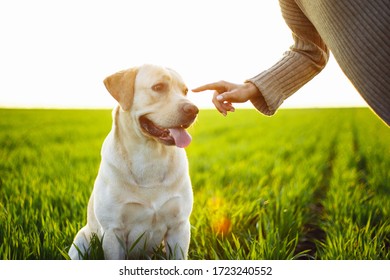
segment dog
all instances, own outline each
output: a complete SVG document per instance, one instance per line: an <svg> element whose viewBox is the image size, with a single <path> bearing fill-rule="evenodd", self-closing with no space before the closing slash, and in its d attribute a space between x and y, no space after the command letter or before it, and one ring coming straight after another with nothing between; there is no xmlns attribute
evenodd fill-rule
<svg viewBox="0 0 390 280"><path fill-rule="evenodd" d="M101 239L105 259L138 259L142 254L152 255L156 247L163 246L168 258L175 259L187 259L190 240L190 225L189 218L192 210L193 196L186 153L184 148L190 144L192 138L186 130L196 119L199 109L186 98L188 90L180 75L172 69L147 64L115 73L104 80L105 87L119 104L113 111L113 126L102 146L100 167L88 205L87 224L78 232L68 253L71 259L81 259L88 251L92 235Z"/></svg>

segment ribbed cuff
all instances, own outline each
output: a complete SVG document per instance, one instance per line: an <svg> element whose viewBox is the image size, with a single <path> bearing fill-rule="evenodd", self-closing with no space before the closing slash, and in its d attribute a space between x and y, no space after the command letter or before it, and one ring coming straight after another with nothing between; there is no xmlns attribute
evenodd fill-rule
<svg viewBox="0 0 390 280"><path fill-rule="evenodd" d="M278 83L273 75L268 71L264 71L258 75L246 81L251 83L255 85L258 89L260 91L260 95L250 100L256 109L262 113L269 116L273 115L283 102L284 100L282 94L282 90L278 88Z"/></svg>

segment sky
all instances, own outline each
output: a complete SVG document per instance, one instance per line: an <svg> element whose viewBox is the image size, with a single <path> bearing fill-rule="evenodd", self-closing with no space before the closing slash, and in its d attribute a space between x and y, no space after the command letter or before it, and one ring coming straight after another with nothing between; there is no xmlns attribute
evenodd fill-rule
<svg viewBox="0 0 390 280"><path fill-rule="evenodd" d="M282 18L277 0L130 0L64 0L60 1L46 0L15 0L0 2L0 107L55 108L113 108L116 103L106 90L102 82L104 78L120 70L148 63L169 67L179 72L190 89L208 83L223 80L235 83L241 83L272 66L293 43L291 33ZM285 102L281 108L298 107L335 107L366 106L366 104L339 68L332 56L327 66L322 72ZM212 108L212 92L195 93L189 92L189 98L201 108ZM253 107L248 103L236 107Z"/></svg>

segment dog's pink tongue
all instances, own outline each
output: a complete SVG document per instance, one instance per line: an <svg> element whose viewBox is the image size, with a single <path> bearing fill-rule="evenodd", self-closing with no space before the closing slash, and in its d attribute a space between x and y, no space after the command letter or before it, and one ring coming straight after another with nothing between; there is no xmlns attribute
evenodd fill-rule
<svg viewBox="0 0 390 280"><path fill-rule="evenodd" d="M188 146L190 143L192 139L190 135L185 129L181 128L173 128L168 130L170 131L170 132L175 141L176 146L180 148L184 148Z"/></svg>

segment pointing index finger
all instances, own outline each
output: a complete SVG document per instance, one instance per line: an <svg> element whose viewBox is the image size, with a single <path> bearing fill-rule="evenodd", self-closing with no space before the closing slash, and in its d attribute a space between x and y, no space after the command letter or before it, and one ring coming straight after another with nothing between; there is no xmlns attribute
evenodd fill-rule
<svg viewBox="0 0 390 280"><path fill-rule="evenodd" d="M191 90L194 92L199 92L209 90L214 90L219 92L220 93L226 91L226 87L220 82L215 82L217 83L212 83L201 86Z"/></svg>

